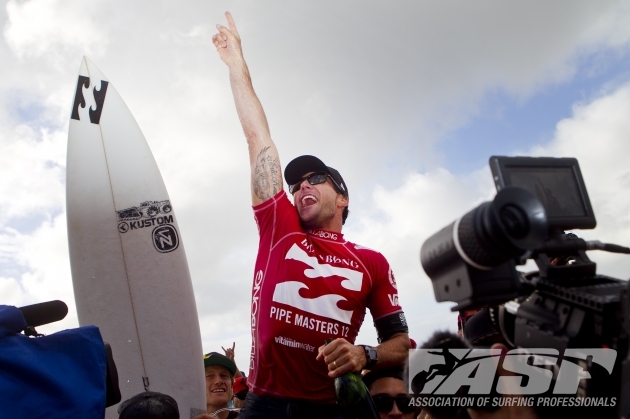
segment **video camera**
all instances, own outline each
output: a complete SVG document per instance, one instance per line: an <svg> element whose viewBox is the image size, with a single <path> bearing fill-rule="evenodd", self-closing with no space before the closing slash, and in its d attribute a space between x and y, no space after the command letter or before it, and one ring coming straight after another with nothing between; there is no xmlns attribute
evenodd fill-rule
<svg viewBox="0 0 630 419"><path fill-rule="evenodd" d="M12 306L0 305L0 387L0 417L43 417L52 418L85 417L99 417L104 415L105 407L118 403L121 399L116 366L113 360L111 346L103 341L98 328L91 326L65 330L45 336L37 332L36 327L64 319L68 312L68 307L64 302L56 300L18 308Z"/></svg>
<svg viewBox="0 0 630 419"><path fill-rule="evenodd" d="M620 253L630 253L630 249L597 241L585 241L572 234L565 234L565 230L592 229L597 225L577 159L571 158L545 158L492 156L489 163L498 192L493 201L483 203L425 241L420 256L423 268L432 281L436 300L456 302L453 311L481 309L491 328L499 332L501 340L513 348L550 348L566 354L573 353L582 375L576 397L609 396L616 397L615 416L628 418L630 414L630 359L629 355L630 317L630 282L596 274L596 264L587 258L586 251L594 249ZM614 349L617 354L612 372L605 370L591 357L570 352L572 348L595 348ZM539 271L525 274L517 270L528 259L534 259ZM553 377L558 378L557 367Z"/></svg>

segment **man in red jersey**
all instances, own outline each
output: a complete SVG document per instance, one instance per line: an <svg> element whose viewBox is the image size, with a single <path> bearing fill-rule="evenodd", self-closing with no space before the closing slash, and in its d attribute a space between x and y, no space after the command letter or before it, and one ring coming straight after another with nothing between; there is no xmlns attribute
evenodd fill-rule
<svg viewBox="0 0 630 419"><path fill-rule="evenodd" d="M408 328L398 300L395 280L387 261L380 253L346 241L341 231L348 213L349 196L347 187L339 172L312 156L300 156L287 165L284 174L294 201L293 206L284 191L279 155L271 136L264 111L254 91L248 69L242 53L240 37L231 15L226 13L228 27L217 25L218 33L212 38L220 58L228 66L231 86L237 111L249 148L253 208L259 231L260 239L253 282L251 319L252 343L248 381L251 390L242 409L240 418L249 419L276 418L333 419L342 418L336 403L333 379L348 372L358 373L363 369L374 370L404 364L409 348ZM371 311L381 344L375 347L353 344L365 315L366 307ZM332 342L325 346L323 341L333 338Z"/></svg>

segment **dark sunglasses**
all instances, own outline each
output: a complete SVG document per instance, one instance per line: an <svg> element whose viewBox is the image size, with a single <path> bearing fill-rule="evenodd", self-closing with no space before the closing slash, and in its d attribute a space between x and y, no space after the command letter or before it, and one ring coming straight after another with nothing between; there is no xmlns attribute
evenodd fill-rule
<svg viewBox="0 0 630 419"><path fill-rule="evenodd" d="M400 396L394 397L387 395L376 395L372 397L377 411L385 413L391 411L395 402L397 406L399 411L403 413L409 413L415 411L415 406L410 404L411 400L411 396Z"/></svg>
<svg viewBox="0 0 630 419"><path fill-rule="evenodd" d="M305 179L308 181L310 185L315 185L325 183L329 175L325 172L316 172L302 178L296 183L289 186L289 190L292 195L296 193L300 188ZM334 180L331 178L335 184Z"/></svg>

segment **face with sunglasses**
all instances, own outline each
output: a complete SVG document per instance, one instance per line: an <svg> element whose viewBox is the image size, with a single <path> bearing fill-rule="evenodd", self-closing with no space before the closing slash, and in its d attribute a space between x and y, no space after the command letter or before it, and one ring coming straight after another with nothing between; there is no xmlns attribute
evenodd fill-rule
<svg viewBox="0 0 630 419"><path fill-rule="evenodd" d="M289 186L289 192L293 195L295 205L303 225L307 228L316 229L321 229L333 231L341 231L341 214L343 210L348 204L348 197L338 192L342 190L327 172L313 172L305 175L296 183Z"/></svg>
<svg viewBox="0 0 630 419"><path fill-rule="evenodd" d="M374 402L381 419L414 419L415 406L410 406L411 396L407 395L405 389L403 381L397 378L389 377L384 377L375 381L370 387L370 393Z"/></svg>

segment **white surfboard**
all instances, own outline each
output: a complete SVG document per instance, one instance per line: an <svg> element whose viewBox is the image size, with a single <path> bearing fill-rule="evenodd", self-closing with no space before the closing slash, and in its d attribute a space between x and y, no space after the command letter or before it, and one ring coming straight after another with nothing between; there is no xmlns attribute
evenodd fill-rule
<svg viewBox="0 0 630 419"><path fill-rule="evenodd" d="M181 418L189 418L206 410L202 346L196 307L189 271L175 211L149 147L137 123L115 88L93 63L84 57L81 64L69 127L67 162L67 222L73 285L80 325L95 325L99 327L104 340L111 345L119 376L119 382L123 401L146 390L168 394L177 400ZM117 418L117 405L107 409L106 418Z"/></svg>

